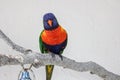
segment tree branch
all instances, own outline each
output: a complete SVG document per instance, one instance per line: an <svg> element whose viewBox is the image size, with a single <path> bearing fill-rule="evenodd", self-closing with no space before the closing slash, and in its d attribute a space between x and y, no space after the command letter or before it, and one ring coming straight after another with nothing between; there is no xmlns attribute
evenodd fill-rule
<svg viewBox="0 0 120 80"><path fill-rule="evenodd" d="M50 64L60 66L66 68L67 68L77 71L81 72L90 71L91 74L95 74L104 79L105 80L120 80L120 76L111 72L107 71L106 69L99 65L94 62L91 61L87 62L77 62L68 58L67 58L63 56L63 60L62 62L60 58L58 57L60 56L55 55L55 58L51 58L53 57L49 54L41 54L37 52L35 52L20 46L11 41L0 29L0 38L4 40L11 48L24 54L24 55L13 56L11 55L4 55L0 54L0 66L9 65L18 65L22 63L22 64L26 64L39 63L39 66L44 66Z"/></svg>

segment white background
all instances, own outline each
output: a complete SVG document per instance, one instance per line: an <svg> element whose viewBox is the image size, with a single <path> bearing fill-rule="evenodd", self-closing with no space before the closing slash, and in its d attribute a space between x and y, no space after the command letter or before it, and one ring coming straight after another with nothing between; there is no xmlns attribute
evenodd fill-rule
<svg viewBox="0 0 120 80"><path fill-rule="evenodd" d="M67 31L69 36L67 48L65 50L63 55L70 58L80 62L93 61L99 64L104 67L108 70L115 73L120 75L120 1L118 0L58 0L6 0L0 0L0 28L11 40L20 45L33 50L39 52L38 38L40 33L43 29L43 15L46 13L51 12L55 14L60 25L64 27ZM89 72L78 72L60 67L56 66L53 75L52 80L102 80L102 79L95 75L90 75ZM18 74L21 69L21 66L16 66L12 65L14 66L6 66L0 67L0 80L17 80L17 78ZM9 54L18 55L19 53L9 48L4 41L0 39L0 53L3 54ZM42 67L37 69L33 68L32 68L35 73L37 80L45 80L45 74L44 67Z"/></svg>

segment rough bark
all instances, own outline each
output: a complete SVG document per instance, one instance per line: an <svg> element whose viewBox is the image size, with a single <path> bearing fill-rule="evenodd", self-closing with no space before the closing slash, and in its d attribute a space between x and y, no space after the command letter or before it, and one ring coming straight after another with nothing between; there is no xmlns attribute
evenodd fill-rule
<svg viewBox="0 0 120 80"><path fill-rule="evenodd" d="M0 38L4 40L12 49L20 52L24 54L24 55L13 56L11 55L6 55L0 54L0 66L9 65L20 65L21 63L24 64L33 64L31 63L36 64L33 66L37 67L38 66L34 66L38 64L40 66L44 66L50 64L60 66L62 67L71 69L76 71L83 72L88 71L92 74L96 74L97 75L105 80L120 80L120 76L111 72L108 71L103 67L94 62L91 61L87 62L77 62L74 60L72 60L68 58L63 56L63 60L60 60L62 59L58 56L56 54L54 58L50 55L53 53L47 54L41 54L37 52L35 52L31 50L27 49L16 44L12 41L0 30Z"/></svg>

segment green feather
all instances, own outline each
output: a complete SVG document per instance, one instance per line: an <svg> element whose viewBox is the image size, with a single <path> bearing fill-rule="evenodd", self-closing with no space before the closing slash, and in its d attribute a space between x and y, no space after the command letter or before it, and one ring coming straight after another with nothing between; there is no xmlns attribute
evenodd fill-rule
<svg viewBox="0 0 120 80"><path fill-rule="evenodd" d="M44 53L42 54L47 53L48 53L48 51L43 44L43 42L41 36L44 30L40 33L39 42L39 46L41 53Z"/></svg>
<svg viewBox="0 0 120 80"><path fill-rule="evenodd" d="M51 80L53 69L54 69L54 65L46 65L46 80ZM40 33L39 41L39 45L41 53L44 54L49 52L45 47L43 44L43 42L41 36L44 30Z"/></svg>

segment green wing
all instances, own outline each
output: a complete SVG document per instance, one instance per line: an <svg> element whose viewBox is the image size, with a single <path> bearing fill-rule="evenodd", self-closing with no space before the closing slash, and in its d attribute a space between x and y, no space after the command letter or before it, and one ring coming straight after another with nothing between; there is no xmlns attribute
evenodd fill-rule
<svg viewBox="0 0 120 80"><path fill-rule="evenodd" d="M51 80L52 74L54 67L54 65L46 65L46 80ZM42 31L39 38L39 44L40 50L42 54L48 53L48 51L45 47L42 40L41 36L43 32L44 31Z"/></svg>
<svg viewBox="0 0 120 80"><path fill-rule="evenodd" d="M43 30L40 34L39 39L39 46L41 53L44 53L42 54L47 53L48 53L48 51L43 44L43 42L41 36L43 32Z"/></svg>

